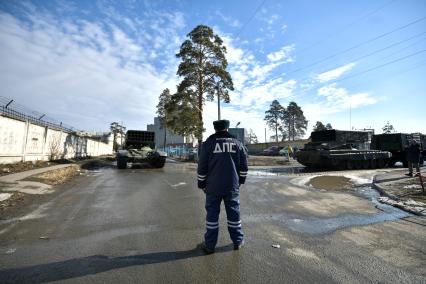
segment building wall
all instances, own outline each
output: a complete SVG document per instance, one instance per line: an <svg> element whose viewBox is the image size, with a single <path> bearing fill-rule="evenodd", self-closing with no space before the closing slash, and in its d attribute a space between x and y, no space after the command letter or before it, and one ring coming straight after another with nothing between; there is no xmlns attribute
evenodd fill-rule
<svg viewBox="0 0 426 284"><path fill-rule="evenodd" d="M74 158L92 156L108 155L113 153L112 142L105 143L98 140L72 133L68 133L63 131L33 124L27 121L22 121L4 116L0 116L0 164L5 163L11 163L23 161L48 160L51 158L59 159L60 158Z"/></svg>
<svg viewBox="0 0 426 284"><path fill-rule="evenodd" d="M246 129L242 128L229 128L229 133L235 137L241 142L245 145L248 144L249 141L248 140L247 133Z"/></svg>
<svg viewBox="0 0 426 284"><path fill-rule="evenodd" d="M154 124L151 124L147 125L147 130L155 132L155 144L158 149L164 148L164 128L161 128L161 125L158 117L154 117ZM179 135L176 135L168 131L167 132L166 141L166 145L170 145L181 144L186 143L184 137Z"/></svg>

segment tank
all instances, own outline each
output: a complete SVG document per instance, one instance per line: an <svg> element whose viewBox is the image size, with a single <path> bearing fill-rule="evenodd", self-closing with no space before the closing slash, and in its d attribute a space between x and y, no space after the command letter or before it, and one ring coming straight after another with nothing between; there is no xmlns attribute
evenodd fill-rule
<svg viewBox="0 0 426 284"><path fill-rule="evenodd" d="M311 168L328 169L343 170L377 168L381 168L386 167L392 155L389 151L371 150L370 148L372 132L368 131L354 131L334 130L315 131L311 133L311 142L304 145L304 148L296 152L296 158L299 163Z"/></svg>
<svg viewBox="0 0 426 284"><path fill-rule="evenodd" d="M414 133L410 134L404 133L391 133L389 134L379 134L373 136L371 148L374 149L388 151L392 153L392 157L389 162L389 166L393 166L397 162L402 162L404 167L408 167L407 156L407 150L411 139L415 140L419 143L421 152L420 159L420 164L424 164L424 158L426 155L426 136L420 133Z"/></svg>
<svg viewBox="0 0 426 284"><path fill-rule="evenodd" d="M160 168L164 167L167 156L165 152L153 150L155 147L155 132L148 131L132 130L128 130L125 137L124 149L118 151L116 156L117 158L117 167L120 169L126 169L129 163L136 164L136 163L143 164L148 164L152 167L156 168Z"/></svg>

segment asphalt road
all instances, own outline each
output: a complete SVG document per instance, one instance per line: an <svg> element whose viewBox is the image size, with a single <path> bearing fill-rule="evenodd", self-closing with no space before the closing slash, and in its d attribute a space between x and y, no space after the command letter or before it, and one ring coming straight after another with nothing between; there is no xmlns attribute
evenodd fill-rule
<svg viewBox="0 0 426 284"><path fill-rule="evenodd" d="M195 169L184 164L168 163L164 169L126 169L104 168L81 175L70 182L57 188L53 194L36 200L19 217L0 221L0 283L35 283L44 282L95 283L337 283L426 283L426 233L425 220L374 202L375 193L365 185L358 186L349 191L325 191L302 186L309 176L268 173L252 170L241 191L242 221L246 236L246 245L241 251L233 251L226 227L226 218L223 207L220 219L220 236L216 254L205 256L195 246L202 241L205 223L204 194L196 188ZM361 180L368 180L375 173L364 170L361 174L351 173ZM277 249L271 245L281 245Z"/></svg>

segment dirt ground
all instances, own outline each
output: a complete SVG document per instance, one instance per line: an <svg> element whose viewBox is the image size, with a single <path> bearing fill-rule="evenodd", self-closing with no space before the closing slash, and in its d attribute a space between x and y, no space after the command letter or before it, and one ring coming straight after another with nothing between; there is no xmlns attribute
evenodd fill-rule
<svg viewBox="0 0 426 284"><path fill-rule="evenodd" d="M48 161L30 161L28 162L21 162L10 164L1 164L0 167L0 176L5 175L11 174L34 169L41 168L53 165L53 163Z"/></svg>
<svg viewBox="0 0 426 284"><path fill-rule="evenodd" d="M80 167L77 165L71 165L68 167L64 168L50 171L24 179L24 181L32 181L44 183L50 185L55 185L62 184L74 177L78 172Z"/></svg>
<svg viewBox="0 0 426 284"><path fill-rule="evenodd" d="M426 204L426 191L424 194L418 177L412 177L414 178L403 179L399 181L394 181L392 186L387 187L387 192L399 198L404 199L413 199L414 201L421 202ZM425 177L422 178L425 179Z"/></svg>
<svg viewBox="0 0 426 284"><path fill-rule="evenodd" d="M288 162L286 157L282 156L249 156L248 159L248 165L251 166L267 166L286 165L290 163Z"/></svg>
<svg viewBox="0 0 426 284"><path fill-rule="evenodd" d="M49 187L66 183L79 173L81 169L86 170L94 169L111 164L111 157L103 157L99 159L72 161L66 161L71 163L73 162L76 164L70 164L69 167L48 171L41 174L32 176L20 181L21 183L28 182L36 182L31 186L38 187L42 187L43 185ZM12 195L7 199L0 201L0 219L4 219L10 212L8 211L14 211L12 208L20 207L40 197L40 195L24 193L19 191L11 192ZM47 167L60 163L62 162L56 162L39 161L35 162L28 162L0 165L0 175L11 174L33 169ZM2 191L2 187L0 185L0 193L10 193L10 191ZM40 186L36 186L38 182Z"/></svg>
<svg viewBox="0 0 426 284"><path fill-rule="evenodd" d="M10 164L0 164L0 176L21 172L50 166L60 164L80 164L83 168L86 164L95 163L101 163L110 162L115 160L115 156L104 156L97 159L92 159L88 157L80 159L70 160L65 159L52 161L39 161L41 160L35 161L21 162Z"/></svg>
<svg viewBox="0 0 426 284"><path fill-rule="evenodd" d="M24 193L18 192L14 192L9 198L0 202L0 219L2 219L1 216L1 212L7 209L8 208L12 207L19 203L24 199L25 195Z"/></svg>

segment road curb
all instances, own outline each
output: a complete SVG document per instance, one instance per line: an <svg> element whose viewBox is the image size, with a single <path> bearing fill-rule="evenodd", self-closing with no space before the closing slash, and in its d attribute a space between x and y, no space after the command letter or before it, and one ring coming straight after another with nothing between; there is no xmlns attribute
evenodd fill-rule
<svg viewBox="0 0 426 284"><path fill-rule="evenodd" d="M424 209L420 211L414 209L418 207L408 205L406 204L407 200L399 197L395 195L388 192L387 192L386 188L382 186L376 182L376 175L373 179L373 183L372 184L373 188L377 190L381 195L381 196L378 200L379 202L398 208L402 210L418 216L426 216L426 213L423 213ZM386 198L390 199L392 201L386 201Z"/></svg>
<svg viewBox="0 0 426 284"><path fill-rule="evenodd" d="M394 195L387 192L385 188L381 186L375 181L375 177L373 178L373 182L372 184L375 189L382 195L396 201L400 201L401 199Z"/></svg>

